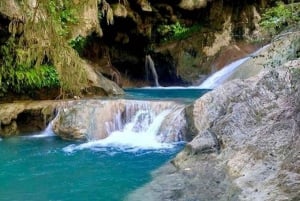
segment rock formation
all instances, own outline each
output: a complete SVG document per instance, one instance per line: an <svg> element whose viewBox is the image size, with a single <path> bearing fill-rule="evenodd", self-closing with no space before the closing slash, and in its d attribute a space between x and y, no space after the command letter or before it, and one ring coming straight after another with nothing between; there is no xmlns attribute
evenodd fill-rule
<svg viewBox="0 0 300 201"><path fill-rule="evenodd" d="M5 137L17 135L21 133L24 134L28 132L32 132L44 130L48 124L55 117L55 113L56 107L61 103L58 101L34 101L36 102L28 101L21 102L0 104L0 136Z"/></svg>
<svg viewBox="0 0 300 201"><path fill-rule="evenodd" d="M213 91L206 94L196 101L187 111L190 132L196 136L175 159L154 174L154 180L131 195L127 200L139 200L143 197L147 197L147 200L257 200L300 200L300 174L299 170L300 164L299 156L300 146L300 85L299 81L300 59L289 62L279 68L267 68L257 76L244 80L235 80L221 86Z"/></svg>
<svg viewBox="0 0 300 201"><path fill-rule="evenodd" d="M165 118L162 125L159 129L159 137L162 142L175 142L186 139L186 124L184 112L184 105L171 101L147 101L125 100L121 99L119 100L88 100L70 101L64 102L58 110L58 114L53 122L53 129L55 133L64 139L75 140L97 140L105 138L114 131L119 131L123 129L126 124L132 122L138 112L144 111L142 115L137 117L141 119L137 120L133 130L139 132L145 126L149 126L149 123L154 121L154 117L166 110L169 111Z"/></svg>
<svg viewBox="0 0 300 201"><path fill-rule="evenodd" d="M240 79L246 79L255 75L265 68L271 67L273 68L279 66L292 59L297 58L299 49L300 51L300 29L288 31L282 33L275 38L274 38L272 42L260 51L258 54L254 55L249 59L238 67L237 70L226 80L232 80L237 78Z"/></svg>

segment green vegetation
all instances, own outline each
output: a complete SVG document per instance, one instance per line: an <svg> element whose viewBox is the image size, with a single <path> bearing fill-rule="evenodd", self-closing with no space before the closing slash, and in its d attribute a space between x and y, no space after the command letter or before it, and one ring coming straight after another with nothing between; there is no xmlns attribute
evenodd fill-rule
<svg viewBox="0 0 300 201"><path fill-rule="evenodd" d="M24 60L24 53L20 47L16 43L15 38L11 37L5 44L1 46L0 51L0 96L2 96L8 92L23 93L27 93L33 90L44 88L60 87L58 78L58 74L53 66L44 64L37 68L32 65L31 60Z"/></svg>
<svg viewBox="0 0 300 201"><path fill-rule="evenodd" d="M279 1L280 2L277 2L275 7L272 7L266 10L262 17L260 24L264 29L272 35L274 35L278 33L284 29L285 27L297 24L299 24L300 20L300 13L299 9L295 9L294 5L293 4L287 5Z"/></svg>
<svg viewBox="0 0 300 201"><path fill-rule="evenodd" d="M178 22L174 23L176 24L164 25L160 25L157 30L157 32L161 35L162 41L176 40L180 40L188 38L191 34L200 30L201 28L202 27L198 24L194 25L190 27L186 27Z"/></svg>
<svg viewBox="0 0 300 201"><path fill-rule="evenodd" d="M75 25L78 21L78 15L77 11L73 6L71 2L73 1L65 0L50 0L47 7L46 7L48 12L53 20L55 24L56 31L59 35L66 36L70 33L70 25Z"/></svg>
<svg viewBox="0 0 300 201"><path fill-rule="evenodd" d="M78 54L81 55L83 51L85 46L87 43L87 38L81 36L77 36L76 38L70 40L69 43L70 46L77 51Z"/></svg>
<svg viewBox="0 0 300 201"><path fill-rule="evenodd" d="M10 24L10 30L23 30L21 31L14 31L8 42L2 46L0 54L2 58L1 67L1 84L0 89L2 93L9 90L19 93L25 92L26 90L47 87L56 87L60 85L63 93L71 95L79 94L88 84L84 61L79 57L77 53L68 43L71 36L72 28L79 21L77 9L82 8L86 2L80 2L75 5L73 1L63 0L39 0L34 8L30 7L22 1L19 2L25 20L19 19L13 19Z"/></svg>

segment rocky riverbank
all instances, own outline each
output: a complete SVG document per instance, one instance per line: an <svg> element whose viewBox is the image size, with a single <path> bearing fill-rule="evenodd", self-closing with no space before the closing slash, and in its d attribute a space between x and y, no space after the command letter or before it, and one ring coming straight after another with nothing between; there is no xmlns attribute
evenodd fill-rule
<svg viewBox="0 0 300 201"><path fill-rule="evenodd" d="M300 87L299 83L300 61L299 59L287 63L279 68L265 70L257 76L243 81L237 80L227 83L211 92L206 94L194 103L192 107L187 109L189 116L190 129L196 136L176 158L155 173L153 181L135 192L127 199L132 200L140 200L145 197L149 200L243 200L300 200L300 160L299 156L300 150Z"/></svg>

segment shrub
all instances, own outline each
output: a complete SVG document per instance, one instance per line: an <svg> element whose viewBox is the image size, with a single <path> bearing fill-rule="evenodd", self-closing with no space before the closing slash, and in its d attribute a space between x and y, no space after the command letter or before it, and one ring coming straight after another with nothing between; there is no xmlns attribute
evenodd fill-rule
<svg viewBox="0 0 300 201"><path fill-rule="evenodd" d="M77 51L78 54L81 55L87 42L87 39L83 37L80 35L75 38L70 40L69 43L70 46Z"/></svg>
<svg viewBox="0 0 300 201"><path fill-rule="evenodd" d="M157 30L157 31L162 37L162 41L175 40L180 40L184 39L188 37L193 33L200 30L201 28L202 27L198 24L194 25L190 27L186 27L178 22L174 23L176 24L164 25L160 25Z"/></svg>
<svg viewBox="0 0 300 201"><path fill-rule="evenodd" d="M262 14L262 18L260 22L260 25L268 32L272 35L274 35L279 32L283 30L284 28L285 27L299 23L300 20L299 11L300 10L294 9L293 5L285 5L285 4L281 2L277 2L276 6L268 9Z"/></svg>
<svg viewBox="0 0 300 201"><path fill-rule="evenodd" d="M60 86L58 75L53 65L45 64L40 65L37 69L34 65L29 59L27 63L26 60L22 60L18 59L25 53L15 44L16 42L14 38L10 38L5 44L1 46L0 51L0 96L2 96L8 92L22 93L26 93L36 89L58 87Z"/></svg>

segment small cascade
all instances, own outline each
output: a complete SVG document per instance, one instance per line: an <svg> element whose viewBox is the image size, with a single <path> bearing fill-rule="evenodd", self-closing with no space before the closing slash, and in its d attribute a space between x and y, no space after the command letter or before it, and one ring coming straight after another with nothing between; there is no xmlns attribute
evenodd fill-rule
<svg viewBox="0 0 300 201"><path fill-rule="evenodd" d="M155 82L155 86L157 87L160 86L158 80L158 76L156 71L154 62L151 57L150 55L146 55L145 62L145 68L147 75L148 75L148 68L150 69L153 76ZM148 80L148 76L147 77Z"/></svg>
<svg viewBox="0 0 300 201"><path fill-rule="evenodd" d="M137 134L142 133L148 133L146 134L153 137L159 142L176 142L184 140L184 135L186 123L184 116L184 105L166 104L163 102L156 104L153 102L147 102L143 101L137 102L133 101L127 104L122 115L119 110L111 122L105 122L106 126L106 130L110 137L112 133L117 132L123 132L124 134L133 132Z"/></svg>
<svg viewBox="0 0 300 201"><path fill-rule="evenodd" d="M216 72L206 79L199 87L199 88L206 89L212 89L218 86L224 82L234 71L234 70L251 57L246 57L233 62L227 65L220 70Z"/></svg>
<svg viewBox="0 0 300 201"><path fill-rule="evenodd" d="M50 122L46 128L46 129L42 131L39 133L32 135L26 137L30 138L40 138L51 137L55 136L55 135L52 129L52 122Z"/></svg>
<svg viewBox="0 0 300 201"><path fill-rule="evenodd" d="M213 89L222 84L234 73L236 69L252 57L255 56L263 50L269 46L270 45L266 45L253 53L246 57L235 61L225 66L220 70L216 72L206 79L198 88L203 89Z"/></svg>
<svg viewBox="0 0 300 201"><path fill-rule="evenodd" d="M79 149L106 147L114 147L122 149L156 149L169 148L173 147L173 143L177 143L185 140L186 122L187 121L183 120L185 115L184 110L184 106L185 105L169 101L159 102L161 101L129 101L125 101L125 104L119 104L121 107L115 111L112 119L104 122L92 122L95 124L104 124L107 137L103 139L95 138L88 138L88 142L78 145L73 145L69 146L64 149L67 152L71 152Z"/></svg>

